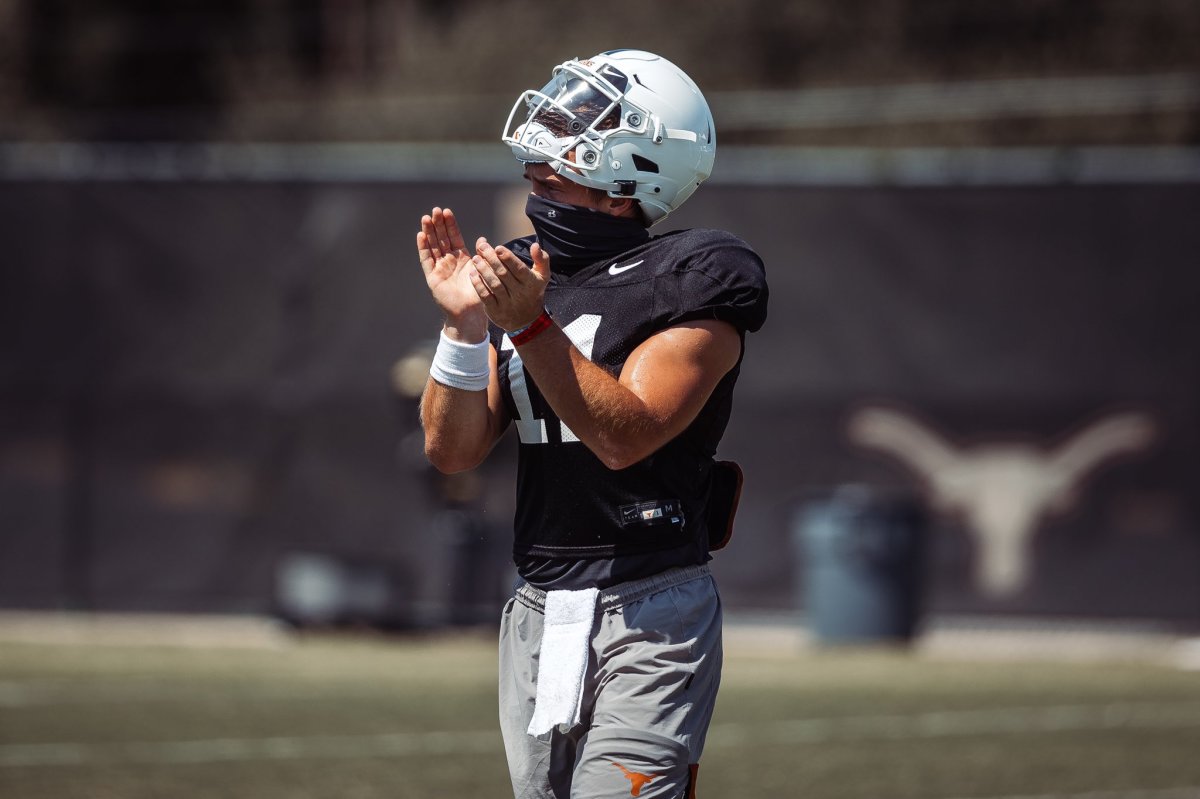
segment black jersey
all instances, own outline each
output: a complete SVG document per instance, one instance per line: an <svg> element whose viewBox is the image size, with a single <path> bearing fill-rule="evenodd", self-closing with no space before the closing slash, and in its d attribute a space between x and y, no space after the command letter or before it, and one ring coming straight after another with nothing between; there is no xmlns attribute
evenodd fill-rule
<svg viewBox="0 0 1200 799"><path fill-rule="evenodd" d="M625 469L609 470L557 417L540 394L507 336L494 325L490 334L499 356L498 367L503 399L520 437L514 555L520 575L541 588L577 588L645 577L669 567L702 563L708 559L705 514L714 455L728 420L741 360L719 383L691 425L652 455ZM743 333L759 329L766 318L767 291L763 262L745 242L725 232L691 229L656 236L618 256L568 271L553 271L545 296L546 309L583 355L617 377L632 351L654 333L689 320L712 319L727 321ZM532 236L505 245L528 263Z"/></svg>

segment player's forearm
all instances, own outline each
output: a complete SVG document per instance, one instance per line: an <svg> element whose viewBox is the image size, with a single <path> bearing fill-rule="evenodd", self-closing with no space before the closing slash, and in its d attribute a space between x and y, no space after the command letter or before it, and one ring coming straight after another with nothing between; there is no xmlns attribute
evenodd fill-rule
<svg viewBox="0 0 1200 799"><path fill-rule="evenodd" d="M615 377L583 356L559 327L555 326L520 348L522 359L542 395L562 422L610 469L620 469L631 465L651 454L666 442L663 436L665 420L658 419L638 396Z"/></svg>
<svg viewBox="0 0 1200 799"><path fill-rule="evenodd" d="M468 391L445 386L430 378L423 395L420 410L425 436L425 454L432 465L443 473L461 472L478 466L488 454L496 437L488 407L486 391Z"/></svg>

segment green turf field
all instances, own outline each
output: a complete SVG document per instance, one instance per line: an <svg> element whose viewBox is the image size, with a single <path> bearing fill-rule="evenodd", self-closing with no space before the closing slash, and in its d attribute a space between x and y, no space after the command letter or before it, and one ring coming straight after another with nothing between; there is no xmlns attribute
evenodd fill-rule
<svg viewBox="0 0 1200 799"><path fill-rule="evenodd" d="M446 797L510 797L495 716L493 643L483 635L453 638L350 639L312 638L260 649L0 644L0 797L11 799L251 797L255 799ZM858 798L1072 796L1082 799L1200 797L1200 673L1143 665L1089 665L949 662L900 653L856 652L740 654L729 652L724 686L701 771L700 797Z"/></svg>

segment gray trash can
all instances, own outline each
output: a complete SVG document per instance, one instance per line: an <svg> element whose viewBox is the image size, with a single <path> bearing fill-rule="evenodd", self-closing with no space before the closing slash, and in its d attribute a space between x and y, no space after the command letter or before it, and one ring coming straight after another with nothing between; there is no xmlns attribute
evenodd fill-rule
<svg viewBox="0 0 1200 799"><path fill-rule="evenodd" d="M797 515L794 532L801 559L802 603L812 633L821 644L907 643L916 633L921 607L925 521L923 505L913 496L888 493L861 486L843 486L804 503Z"/></svg>

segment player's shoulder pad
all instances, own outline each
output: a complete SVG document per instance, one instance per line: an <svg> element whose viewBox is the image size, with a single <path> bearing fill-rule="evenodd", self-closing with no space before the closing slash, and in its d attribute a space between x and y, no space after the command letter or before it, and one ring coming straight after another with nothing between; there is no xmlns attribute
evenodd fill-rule
<svg viewBox="0 0 1200 799"><path fill-rule="evenodd" d="M687 229L666 234L660 239L678 254L671 267L677 271L698 269L717 276L730 271L745 272L747 278L765 283L765 267L761 258L749 244L738 236L723 230L705 229Z"/></svg>
<svg viewBox="0 0 1200 799"><path fill-rule="evenodd" d="M756 331L765 322L768 293L764 264L761 258L747 242L726 231L706 229L689 229L666 234L658 239L670 252L670 257L659 261L660 274L668 273L675 288L671 302L675 307L673 321L702 318L716 318L728 321L743 330Z"/></svg>

